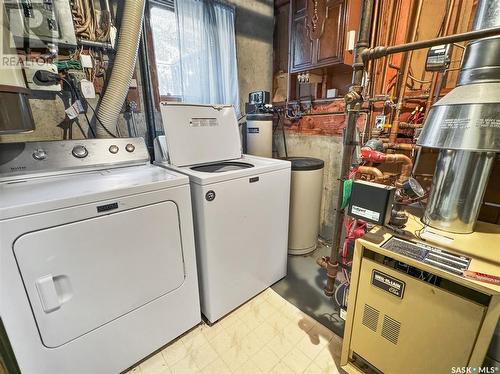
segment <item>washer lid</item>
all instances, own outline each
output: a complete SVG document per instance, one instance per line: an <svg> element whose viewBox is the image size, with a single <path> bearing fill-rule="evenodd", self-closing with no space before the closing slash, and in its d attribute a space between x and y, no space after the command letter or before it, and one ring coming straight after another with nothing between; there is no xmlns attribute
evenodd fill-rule
<svg viewBox="0 0 500 374"><path fill-rule="evenodd" d="M162 120L167 142L168 154L170 164L177 166L186 166L219 161L238 159L242 154L241 142L237 119L233 106L225 105L211 105L171 103L161 102L161 108Z"/></svg>

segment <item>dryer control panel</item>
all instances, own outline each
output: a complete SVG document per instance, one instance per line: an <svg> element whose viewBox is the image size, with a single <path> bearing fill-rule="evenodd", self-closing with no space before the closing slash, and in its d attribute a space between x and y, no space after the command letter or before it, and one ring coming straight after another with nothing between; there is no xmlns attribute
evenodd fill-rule
<svg viewBox="0 0 500 374"><path fill-rule="evenodd" d="M6 143L0 144L0 181L21 178L33 175L44 175L61 174L83 169L95 170L143 164L149 163L149 154L143 138L117 138L113 139L95 139L18 143Z"/></svg>

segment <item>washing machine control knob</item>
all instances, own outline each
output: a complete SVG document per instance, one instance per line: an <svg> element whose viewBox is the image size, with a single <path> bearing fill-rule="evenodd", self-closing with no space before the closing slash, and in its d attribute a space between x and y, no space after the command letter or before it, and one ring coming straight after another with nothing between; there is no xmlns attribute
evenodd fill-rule
<svg viewBox="0 0 500 374"><path fill-rule="evenodd" d="M35 160L43 160L47 158L47 154L44 149L39 148L35 150L32 155Z"/></svg>
<svg viewBox="0 0 500 374"><path fill-rule="evenodd" d="M114 154L118 153L119 149L118 146L114 145L111 145L109 148L109 152L113 154Z"/></svg>
<svg viewBox="0 0 500 374"><path fill-rule="evenodd" d="M88 155L88 151L85 147L81 145L77 145L72 149L72 153L74 157L80 158L84 158Z"/></svg>
<svg viewBox="0 0 500 374"><path fill-rule="evenodd" d="M135 146L134 145L129 143L130 144L127 144L125 148L127 152L134 152L135 148Z"/></svg>

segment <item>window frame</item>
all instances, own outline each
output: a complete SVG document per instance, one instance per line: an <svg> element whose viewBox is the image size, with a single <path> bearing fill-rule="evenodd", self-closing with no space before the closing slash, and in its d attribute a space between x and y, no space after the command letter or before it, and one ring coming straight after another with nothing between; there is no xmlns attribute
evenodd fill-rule
<svg viewBox="0 0 500 374"><path fill-rule="evenodd" d="M182 97L178 96L161 95L160 90L158 74L154 44L153 31L151 25L151 7L155 5L160 6L171 7L171 3L175 3L176 0L146 0L144 15L144 25L145 35L149 48L146 52L151 63L149 67L150 71L154 102L156 110L160 112L160 102L164 101L177 102L182 102ZM236 6L224 0L211 0L220 5L231 9L236 13ZM175 8L173 10L175 13Z"/></svg>
<svg viewBox="0 0 500 374"><path fill-rule="evenodd" d="M154 45L153 32L151 25L151 14L150 10L153 5L169 7L170 1L154 0L147 0L145 5L144 18L145 30L147 42L150 47L146 52L151 63L149 67L151 76L151 83L153 91L153 96L156 110L160 112L160 102L165 101L171 101L178 102L182 101L182 98L178 96L169 96L160 94L159 85L158 72Z"/></svg>

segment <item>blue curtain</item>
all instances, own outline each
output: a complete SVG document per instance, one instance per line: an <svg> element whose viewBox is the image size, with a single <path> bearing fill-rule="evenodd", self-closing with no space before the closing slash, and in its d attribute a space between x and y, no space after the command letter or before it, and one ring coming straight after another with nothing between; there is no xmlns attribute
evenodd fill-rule
<svg viewBox="0 0 500 374"><path fill-rule="evenodd" d="M178 36L180 52L180 59L183 101L187 103L220 104L233 104L237 113L240 113L235 33L235 11L233 7L214 0L176 0L176 11L178 22Z"/></svg>

